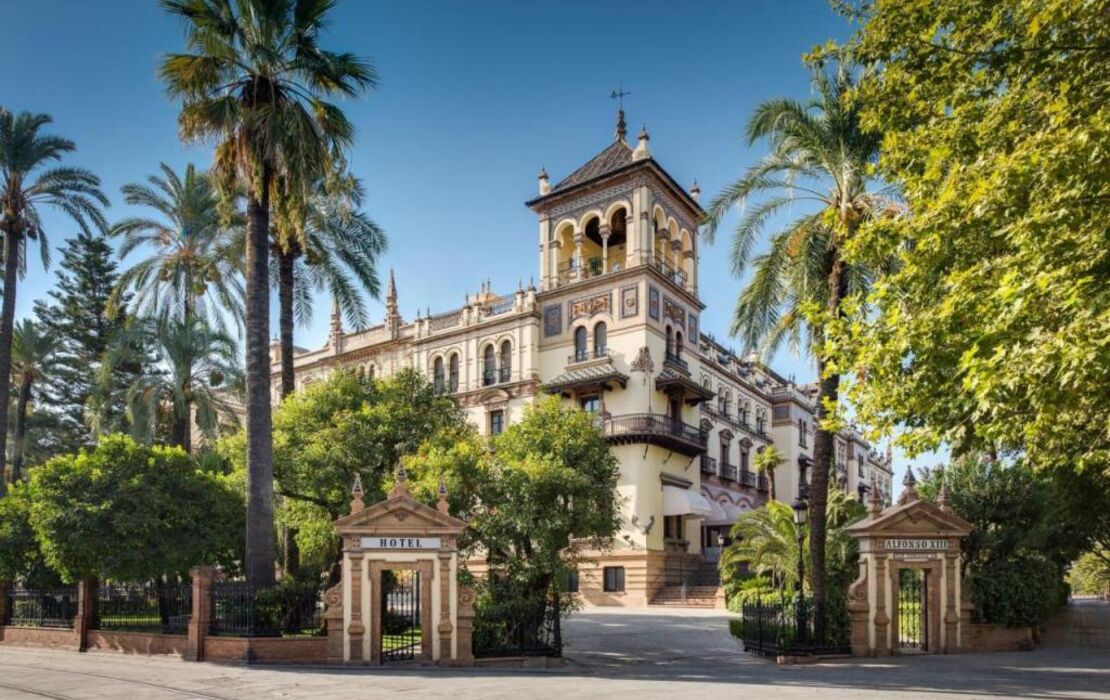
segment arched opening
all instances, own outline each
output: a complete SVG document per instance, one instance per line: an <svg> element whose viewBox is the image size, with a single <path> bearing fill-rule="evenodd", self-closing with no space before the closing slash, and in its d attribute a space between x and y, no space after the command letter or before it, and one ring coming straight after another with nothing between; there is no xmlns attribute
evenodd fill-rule
<svg viewBox="0 0 1110 700"><path fill-rule="evenodd" d="M694 275L695 254L692 235L687 230L682 230L680 235L681 247L678 253L678 266L681 271L682 283L685 286L689 286L692 282Z"/></svg>
<svg viewBox="0 0 1110 700"><path fill-rule="evenodd" d="M681 356L683 348L683 337L681 332L676 332L675 337L675 341L674 354L677 359L681 359Z"/></svg>
<svg viewBox="0 0 1110 700"><path fill-rule="evenodd" d="M496 360L494 348L492 344L487 344L484 349L483 354L483 385L488 386L496 383Z"/></svg>
<svg viewBox="0 0 1110 700"><path fill-rule="evenodd" d="M607 251L608 271L618 271L627 267L627 224L628 212L623 206L612 213L609 219L609 226L610 232Z"/></svg>
<svg viewBox="0 0 1110 700"><path fill-rule="evenodd" d="M506 340L501 344L500 351L500 361L499 378L501 382L506 382L510 380L512 369L512 346L510 341Z"/></svg>
<svg viewBox="0 0 1110 700"><path fill-rule="evenodd" d="M575 330L574 337L574 361L579 362L587 360L587 332L585 326L580 326Z"/></svg>
<svg viewBox="0 0 1110 700"><path fill-rule="evenodd" d="M575 280L577 261L575 257L576 249L574 238L574 224L567 222L559 227L554 240L558 247L556 252L557 260L557 282L561 285Z"/></svg>
<svg viewBox="0 0 1110 700"><path fill-rule="evenodd" d="M603 273L603 242L601 236L601 221L599 217L593 216L586 223L583 229L581 268L581 279L595 277Z"/></svg>
<svg viewBox="0 0 1110 700"><path fill-rule="evenodd" d="M367 378L373 381L376 377L376 369L374 365L370 364L367 370Z"/></svg>
<svg viewBox="0 0 1110 700"><path fill-rule="evenodd" d="M668 325L665 330L665 339L666 345L665 352L667 357L674 355L674 332L672 327Z"/></svg>
<svg viewBox="0 0 1110 700"><path fill-rule="evenodd" d="M750 409L750 402L745 401L738 406L738 414L739 422L745 425L749 425Z"/></svg>
<svg viewBox="0 0 1110 700"><path fill-rule="evenodd" d="M595 325L593 343L594 357L604 357L607 353L607 326L605 322L600 322Z"/></svg>
<svg viewBox="0 0 1110 700"><path fill-rule="evenodd" d="M448 365L448 387L451 392L457 392L459 388L460 360L458 353L452 353L449 358Z"/></svg>
<svg viewBox="0 0 1110 700"><path fill-rule="evenodd" d="M434 389L437 394L442 393L446 390L445 375L445 367L442 357L436 357L433 366L433 381Z"/></svg>

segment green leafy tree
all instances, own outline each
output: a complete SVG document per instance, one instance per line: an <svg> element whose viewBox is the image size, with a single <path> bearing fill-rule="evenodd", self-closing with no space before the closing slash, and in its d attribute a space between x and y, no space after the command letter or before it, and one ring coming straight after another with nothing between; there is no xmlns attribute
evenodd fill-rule
<svg viewBox="0 0 1110 700"><path fill-rule="evenodd" d="M1110 551L1103 549L1098 549L1083 553L1072 566L1068 574L1068 582L1074 594L1083 595L1094 595L1106 598L1110 595Z"/></svg>
<svg viewBox="0 0 1110 700"><path fill-rule="evenodd" d="M850 68L842 64L831 76L822 66L814 70L815 98L805 103L780 98L758 105L747 126L749 145L766 138L771 151L713 199L707 213L707 235L711 242L728 211L752 198L734 231L730 255L734 273L739 276L752 266L753 276L738 298L731 331L742 336L749 346L771 353L786 339L797 349L803 348L816 359L819 382L815 411L817 420L810 485L811 566L813 571L815 632L822 637L825 623L825 547L826 497L835 447L841 370L830 364L826 347L826 325L844 316L843 300L868 288L873 272L868 266L848 263L843 251L864 222L890 212L891 200L869 175L878 154L879 138L861 128L858 107L844 98L854 85ZM767 252L750 261L750 254L772 216L802 204L811 210L769 237Z"/></svg>
<svg viewBox="0 0 1110 700"><path fill-rule="evenodd" d="M409 460L418 494L431 503L441 475L448 485L455 513L467 519L471 533L464 549L472 555L482 552L503 591L493 597L517 596L530 601L558 593L563 574L574 569L587 550L607 550L620 527L620 501L616 486L620 466L594 422L594 416L551 397L525 409L524 417L492 440L490 453L482 454L480 438L472 433L471 446L428 450Z"/></svg>
<svg viewBox="0 0 1110 700"><path fill-rule="evenodd" d="M44 566L41 552L30 521L30 506L29 489L26 484L13 482L12 487L7 495L0 499L0 580L9 581L19 581L33 585L37 583L57 583L56 575Z"/></svg>
<svg viewBox="0 0 1110 700"><path fill-rule="evenodd" d="M227 311L238 324L241 319L243 290L241 276L242 257L232 255L230 234L221 216L218 197L209 175L189 164L181 177L163 162L160 176L151 175L145 184L127 184L122 189L126 204L153 209L160 217L136 216L126 218L112 226L110 235L123 239L119 251L121 260L139 248L150 250L148 256L121 274L109 306L114 309L129 301L133 315L163 318L171 316L179 320L198 317L223 331L225 320L221 311ZM231 221L232 227L242 222Z"/></svg>
<svg viewBox="0 0 1110 700"><path fill-rule="evenodd" d="M117 366L110 384L100 382L102 362L128 321L127 315L108 316L107 307L118 277L113 251L103 236L82 233L65 243L55 287L48 292L48 300L35 301L34 312L37 324L56 339L54 369L42 379L38 403L42 426L35 433L35 451L43 457L72 452L94 445L92 425L96 424L106 432L126 430L126 389L144 371L142 362ZM97 413L89 410L95 404Z"/></svg>
<svg viewBox="0 0 1110 700"><path fill-rule="evenodd" d="M1106 2L912 0L896 3L864 3L857 13L862 26L848 47L857 61L882 67L862 80L856 95L865 127L885 134L877 174L900 185L911 216L865 227L847 251L852 262L896 254L900 265L876 284L870 297L876 314L842 329L835 339L839 364L857 370L861 379L850 393L861 420L889 433L904 425L899 442L912 454L947 442L956 455L984 450L1023 450L1038 467L1061 466L1110 474L1110 403L1105 398L1110 379L1110 206L1110 117L1108 113L1110 57Z"/></svg>
<svg viewBox="0 0 1110 700"><path fill-rule="evenodd" d="M11 479L13 483L22 479L28 418L28 409L33 397L32 393L38 383L53 371L57 358L55 354L56 339L48 330L44 331L40 325L29 319L24 319L14 327L12 361L12 368L19 385L14 419Z"/></svg>
<svg viewBox="0 0 1110 700"><path fill-rule="evenodd" d="M16 115L0 107L0 231L4 238L3 258L4 262L3 299L0 309L0 426L7 426L11 389L11 363L16 300L19 280L26 272L26 256L33 242L39 243L44 268L49 266L50 250L42 220L42 210L47 207L58 209L75 222L82 232L103 231L107 227L100 207L108 205L108 200L101 191L99 179L89 171L71 166L50 166L77 147L72 141L40 131L52 121L48 115L25 112ZM6 492L7 430L0 430L0 497Z"/></svg>
<svg viewBox="0 0 1110 700"><path fill-rule="evenodd" d="M135 362L136 348L141 349L159 371L137 376L127 391L128 413L133 435L147 443L154 441L160 422L170 425L170 443L189 451L193 449L192 424L194 420L205 438L211 441L216 437L220 419L234 425L237 421L233 402L241 387L242 375L238 363L237 344L228 334L212 327L201 317L191 317L183 321L171 316L140 318L124 333L104 364L104 381L110 382L116 366Z"/></svg>
<svg viewBox="0 0 1110 700"><path fill-rule="evenodd" d="M1082 487L1070 480L1076 476L1071 470L1036 470L1023 460L1000 460L970 455L926 473L917 489L923 498L936 500L942 482L948 485L952 510L975 526L964 544L963 557L976 618L987 622L1024 626L1042 624L1063 600L1065 571L1071 562L1093 546L1096 520L1087 508L1110 509L1110 491L1102 478L1093 478ZM1090 492L1101 493L1101 504L1091 499Z"/></svg>
<svg viewBox="0 0 1110 700"><path fill-rule="evenodd" d="M185 22L188 52L168 55L159 69L170 95L183 101L179 121L183 139L218 139L215 168L225 194L237 189L245 193L247 218L245 306L246 326L247 543L246 578L256 586L273 584L275 556L269 338L269 259L271 202L273 195L303 197L310 182L328 171L334 155L352 144L354 128L337 105L325 100L331 96L356 96L377 81L373 66L352 54L329 52L319 42L332 0L163 0L163 7ZM279 177L285 179L285 191L275 192Z"/></svg>
<svg viewBox="0 0 1110 700"><path fill-rule="evenodd" d="M30 489L30 521L47 563L69 582L90 576L119 581L145 581L165 576L186 575L190 567L207 562L233 567L242 552L244 514L242 496L219 475L199 470L195 459L178 447L144 446L125 436L116 435L103 438L94 450L54 458L31 474Z"/></svg>
<svg viewBox="0 0 1110 700"><path fill-rule="evenodd" d="M434 441L442 433L454 434L466 426L464 416L450 398L437 395L428 381L414 370L406 369L384 379L371 380L348 370L339 370L326 380L311 384L283 401L274 414L275 487L281 503L280 522L295 529L303 563L326 570L338 559L337 541L331 522L348 512L351 488L356 475L360 476L366 490L367 503L385 497L385 482L400 462L402 456L415 453L425 441ZM245 437L240 433L221 440L220 450L240 473L245 472Z"/></svg>

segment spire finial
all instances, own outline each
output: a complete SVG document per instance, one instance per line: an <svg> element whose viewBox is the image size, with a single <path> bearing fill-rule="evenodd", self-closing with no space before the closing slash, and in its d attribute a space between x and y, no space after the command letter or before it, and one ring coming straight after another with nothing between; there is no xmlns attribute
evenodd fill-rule
<svg viewBox="0 0 1110 700"><path fill-rule="evenodd" d="M882 510L882 501L878 490L876 478L872 475L867 508L868 513L871 519L876 519Z"/></svg>
<svg viewBox="0 0 1110 700"><path fill-rule="evenodd" d="M632 94L623 90L623 82L617 90L611 91L610 98L618 100L618 110L616 130L615 132L617 141L624 141L627 133L627 129L623 107L623 97Z"/></svg>
<svg viewBox="0 0 1110 700"><path fill-rule="evenodd" d="M691 197L696 201L698 201L700 197L701 190L698 182L696 177L690 190Z"/></svg>
<svg viewBox="0 0 1110 700"><path fill-rule="evenodd" d="M911 503L918 500L918 495L916 491L916 478L913 472L912 466L907 466L907 470L906 475L903 481L903 489L899 499L899 504Z"/></svg>
<svg viewBox="0 0 1110 700"><path fill-rule="evenodd" d="M438 499L437 509L442 513L449 514L449 505L447 500L448 494L444 476L440 475L439 484L437 489Z"/></svg>
<svg viewBox="0 0 1110 700"><path fill-rule="evenodd" d="M363 500L364 491L360 474L356 473L352 488L351 513L355 513L363 510L365 506Z"/></svg>
<svg viewBox="0 0 1110 700"><path fill-rule="evenodd" d="M407 473L403 463L399 462L397 467L395 484L389 494L389 498L395 498L401 496L411 496L410 492L407 486Z"/></svg>
<svg viewBox="0 0 1110 700"><path fill-rule="evenodd" d="M937 468L941 482L941 485L938 497L938 506L942 512L949 512L951 503L947 480L943 467L943 466Z"/></svg>

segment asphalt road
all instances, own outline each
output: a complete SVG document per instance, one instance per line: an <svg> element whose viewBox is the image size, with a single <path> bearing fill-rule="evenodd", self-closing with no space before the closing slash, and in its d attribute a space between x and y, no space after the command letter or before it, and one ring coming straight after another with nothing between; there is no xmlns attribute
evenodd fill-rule
<svg viewBox="0 0 1110 700"><path fill-rule="evenodd" d="M11 648L0 649L0 698L15 700L156 699L244 700L248 698L385 698L400 692L411 698L488 699L666 698L820 698L824 700L847 698L1110 698L1110 605L1086 602L1074 607L1046 634L1046 643L1033 652L849 660L785 668L744 654L728 634L726 618L714 613L667 609L608 610L579 613L567 623L566 667L552 670L485 669L457 670L401 669L345 669L227 666L187 663L173 657L148 657Z"/></svg>

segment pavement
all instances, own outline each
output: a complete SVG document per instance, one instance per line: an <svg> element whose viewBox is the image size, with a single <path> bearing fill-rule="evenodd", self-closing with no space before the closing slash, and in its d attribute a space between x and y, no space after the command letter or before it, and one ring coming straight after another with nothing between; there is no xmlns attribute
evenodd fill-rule
<svg viewBox="0 0 1110 700"><path fill-rule="evenodd" d="M16 648L0 649L0 698L7 700L165 699L244 700L251 698L385 698L400 692L411 698L536 700L542 698L667 699L762 698L971 698L1110 699L1110 605L1091 601L1073 604L1052 624L1037 651L830 661L811 665L782 667L744 653L727 631L727 616L713 611L674 609L594 609L575 614L565 627L567 665L556 670L474 669L251 667L188 663L174 657L127 656L108 652L86 653Z"/></svg>

